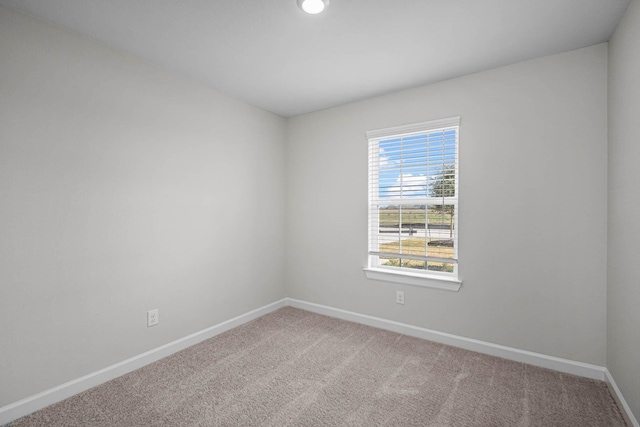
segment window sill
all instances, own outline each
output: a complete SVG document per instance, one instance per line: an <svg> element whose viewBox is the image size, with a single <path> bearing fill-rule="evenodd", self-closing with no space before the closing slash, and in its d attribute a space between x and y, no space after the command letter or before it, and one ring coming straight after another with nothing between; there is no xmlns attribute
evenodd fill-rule
<svg viewBox="0 0 640 427"><path fill-rule="evenodd" d="M399 272L377 268L370 268L366 267L362 269L368 279L419 286L458 292L462 284L460 280L443 276L419 274L407 272Z"/></svg>

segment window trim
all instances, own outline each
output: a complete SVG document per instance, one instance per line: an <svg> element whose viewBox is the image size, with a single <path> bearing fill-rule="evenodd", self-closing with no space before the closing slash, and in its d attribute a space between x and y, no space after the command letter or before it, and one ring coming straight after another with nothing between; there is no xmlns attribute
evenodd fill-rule
<svg viewBox="0 0 640 427"><path fill-rule="evenodd" d="M448 276L439 276L434 272L426 274L424 273L417 273L409 271L400 271L390 268L363 267L363 270L366 277L371 280L383 281L438 289L458 292L462 285L461 279Z"/></svg>
<svg viewBox="0 0 640 427"><path fill-rule="evenodd" d="M454 274L439 273L435 271L426 271L388 267L372 266L372 260L375 255L370 252L371 231L372 227L371 221L372 191L370 184L372 179L371 172L371 163L368 167L368 202L367 265L363 270L368 279L447 290L458 292L462 284L459 274L458 265L456 261ZM455 205L459 206L458 200L459 188L459 162L460 116L448 118L369 131L366 134L369 148L374 141L378 142L385 138L397 137L410 134L421 133L448 127L457 127L456 144L456 180L455 189L456 201ZM456 236L456 259L458 251L458 225L459 213L454 218L454 228Z"/></svg>

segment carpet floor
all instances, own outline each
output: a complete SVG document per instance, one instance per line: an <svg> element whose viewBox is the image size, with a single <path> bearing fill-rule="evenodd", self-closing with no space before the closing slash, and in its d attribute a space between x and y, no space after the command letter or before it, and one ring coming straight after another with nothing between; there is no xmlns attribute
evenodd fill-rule
<svg viewBox="0 0 640 427"><path fill-rule="evenodd" d="M15 421L10 427L43 426L127 426L522 426L626 426L624 420L605 383L561 373L286 307L224 333L142 368Z"/></svg>

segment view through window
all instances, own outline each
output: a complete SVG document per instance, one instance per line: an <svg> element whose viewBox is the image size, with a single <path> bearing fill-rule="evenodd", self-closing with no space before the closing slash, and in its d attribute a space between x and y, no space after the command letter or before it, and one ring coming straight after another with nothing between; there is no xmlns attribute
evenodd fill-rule
<svg viewBox="0 0 640 427"><path fill-rule="evenodd" d="M457 251L458 231L457 224L458 202L458 143L459 117L387 129L367 132L369 143L369 268L385 268L398 271L408 271L457 277Z"/></svg>

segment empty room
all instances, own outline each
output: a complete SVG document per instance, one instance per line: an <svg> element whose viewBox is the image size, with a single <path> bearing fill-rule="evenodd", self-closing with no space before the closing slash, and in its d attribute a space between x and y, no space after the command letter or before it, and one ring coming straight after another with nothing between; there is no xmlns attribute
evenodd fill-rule
<svg viewBox="0 0 640 427"><path fill-rule="evenodd" d="M640 426L640 0L0 0L0 426Z"/></svg>

